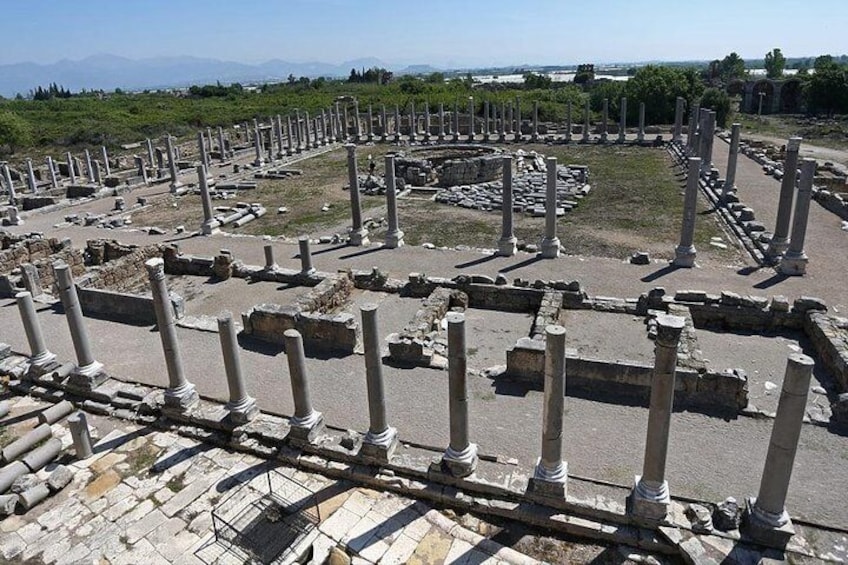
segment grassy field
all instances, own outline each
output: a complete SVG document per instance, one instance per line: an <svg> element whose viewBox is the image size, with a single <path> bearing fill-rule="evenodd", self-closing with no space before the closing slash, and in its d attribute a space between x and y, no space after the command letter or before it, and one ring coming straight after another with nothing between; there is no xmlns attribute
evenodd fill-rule
<svg viewBox="0 0 848 565"><path fill-rule="evenodd" d="M760 116L744 114L736 114L733 119L742 125L742 133L756 134L786 139L792 136L800 136L811 143L819 146L841 150L848 150L848 117L841 117L830 120L809 118L801 116L785 115L776 115Z"/></svg>
<svg viewBox="0 0 848 565"><path fill-rule="evenodd" d="M671 258L679 237L682 219L682 184L665 150L619 146L529 146L523 148L557 157L560 163L589 165L592 191L577 208L560 219L558 233L567 254L624 258L636 251L646 251L656 258ZM302 175L276 181L260 181L257 190L243 193L238 199L265 204L269 214L232 232L239 233L292 237L304 234L315 236L341 232L349 225L349 192L342 188L347 184L346 151L339 149L297 163L292 167L303 171ZM495 247L501 230L501 215L447 206L421 197L408 197L399 200L399 220L408 244L417 245L427 242L439 246ZM202 217L198 197L165 198L132 218L135 224L169 227L182 223L189 227L199 225ZM695 242L700 257L711 257L732 262L740 257L735 249L721 250L709 245L710 238L724 235L705 201L700 199ZM515 232L520 242L537 245L544 231L544 219L515 216ZM377 161L377 173L382 174L382 157L392 146L359 147L357 154L360 171L366 171L369 154ZM385 197L362 195L363 217L384 217ZM384 229L372 232L372 240L381 241ZM276 214L279 206L288 207L288 214Z"/></svg>

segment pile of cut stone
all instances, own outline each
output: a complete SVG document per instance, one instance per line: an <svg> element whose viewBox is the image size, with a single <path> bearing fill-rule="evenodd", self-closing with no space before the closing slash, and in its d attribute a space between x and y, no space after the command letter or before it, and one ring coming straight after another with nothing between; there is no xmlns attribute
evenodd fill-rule
<svg viewBox="0 0 848 565"><path fill-rule="evenodd" d="M515 170L513 181L513 211L536 217L545 216L546 200L546 165L544 156L535 152L527 153L520 150L516 153ZM503 184L501 180L483 183L450 187L439 190L435 196L435 201L445 204L484 211L497 211L502 209ZM557 165L557 217L576 207L581 199L589 193L591 187L588 183L589 172L587 166L569 165Z"/></svg>
<svg viewBox="0 0 848 565"><path fill-rule="evenodd" d="M219 206L214 208L214 218L221 226L231 224L236 227L240 227L260 217L264 216L267 212L266 208L259 203L249 203L239 202L233 207Z"/></svg>

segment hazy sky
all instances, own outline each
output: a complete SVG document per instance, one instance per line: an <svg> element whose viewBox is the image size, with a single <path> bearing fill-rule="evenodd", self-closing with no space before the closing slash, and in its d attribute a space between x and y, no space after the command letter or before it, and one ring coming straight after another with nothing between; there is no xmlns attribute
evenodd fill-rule
<svg viewBox="0 0 848 565"><path fill-rule="evenodd" d="M104 53L136 58L187 55L255 63L274 58L298 62L317 61L336 63L362 57L377 57L389 64L427 63L444 66L626 62L652 60L715 59L735 50L745 58L760 57L773 47L780 47L788 57L847 52L848 4L845 0L570 0L72 0L0 0L0 13L4 22L0 64L28 61L46 63Z"/></svg>

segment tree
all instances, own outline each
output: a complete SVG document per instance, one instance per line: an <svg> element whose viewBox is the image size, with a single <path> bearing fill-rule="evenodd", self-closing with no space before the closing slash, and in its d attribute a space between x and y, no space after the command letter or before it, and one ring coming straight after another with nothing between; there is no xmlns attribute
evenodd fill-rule
<svg viewBox="0 0 848 565"><path fill-rule="evenodd" d="M731 109L731 100L725 90L716 88L709 88L704 91L700 101L700 107L710 109L716 112L716 122L719 127L726 128L727 124L727 120Z"/></svg>
<svg viewBox="0 0 848 565"><path fill-rule="evenodd" d="M445 75L441 72L431 72L426 78L426 82L433 84L440 84L438 85L444 84L445 80Z"/></svg>
<svg viewBox="0 0 848 565"><path fill-rule="evenodd" d="M552 80L549 76L532 72L528 72L523 75L525 89L550 89L552 85Z"/></svg>
<svg viewBox="0 0 848 565"><path fill-rule="evenodd" d="M32 136L29 123L15 113L7 111L0 113L0 147L7 146L9 149L9 153L14 153L17 148L28 145L31 141Z"/></svg>
<svg viewBox="0 0 848 565"><path fill-rule="evenodd" d="M830 60L816 60L816 72L810 77L806 91L807 105L809 110L817 113L821 112L831 116L835 113L843 113L848 112L848 66L841 66Z"/></svg>
<svg viewBox="0 0 848 565"><path fill-rule="evenodd" d="M775 48L770 52L766 54L764 60L764 66L766 70L766 75L768 78L775 79L782 77L786 64L786 59L779 48Z"/></svg>
<svg viewBox="0 0 848 565"><path fill-rule="evenodd" d="M744 60L735 52L732 52L723 58L719 64L719 75L725 83L729 83L731 80L744 77L746 73Z"/></svg>
<svg viewBox="0 0 848 565"><path fill-rule="evenodd" d="M679 95L691 102L699 96L703 86L697 70L665 66L648 65L639 69L633 77L628 80L624 89L624 93L628 98L629 106L635 112L638 108L640 103L645 103L646 115L646 122L654 124L671 123L674 119L676 99Z"/></svg>

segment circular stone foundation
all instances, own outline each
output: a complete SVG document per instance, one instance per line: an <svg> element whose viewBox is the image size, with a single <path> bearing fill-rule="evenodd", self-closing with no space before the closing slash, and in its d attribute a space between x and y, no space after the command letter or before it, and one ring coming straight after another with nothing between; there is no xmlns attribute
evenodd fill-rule
<svg viewBox="0 0 848 565"><path fill-rule="evenodd" d="M444 188L492 181L502 177L501 149L479 145L453 145L449 146L412 148L398 155L395 160L396 175L412 186L435 186Z"/></svg>

